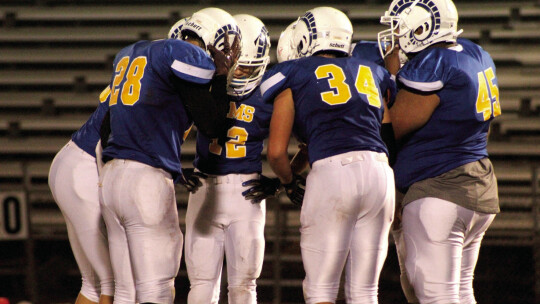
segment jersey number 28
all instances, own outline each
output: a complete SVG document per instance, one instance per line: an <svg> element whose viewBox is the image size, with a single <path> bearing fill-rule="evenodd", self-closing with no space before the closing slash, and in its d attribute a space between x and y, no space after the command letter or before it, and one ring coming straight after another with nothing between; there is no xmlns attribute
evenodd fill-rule
<svg viewBox="0 0 540 304"><path fill-rule="evenodd" d="M144 71L147 63L147 58L143 56L135 58L130 65L130 60L129 56L125 56L116 64L115 77L114 77L111 91L111 95L109 103L110 106L117 104L118 95L121 93L121 102L125 105L134 105L139 100L141 87L141 80L144 75ZM124 84L120 86L124 78L125 80Z"/></svg>

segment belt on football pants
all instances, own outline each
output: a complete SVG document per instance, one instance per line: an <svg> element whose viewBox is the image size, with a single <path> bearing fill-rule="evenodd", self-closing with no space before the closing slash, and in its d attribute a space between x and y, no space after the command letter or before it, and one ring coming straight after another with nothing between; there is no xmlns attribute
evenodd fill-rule
<svg viewBox="0 0 540 304"><path fill-rule="evenodd" d="M355 162L367 160L371 160L384 162L388 162L387 154L383 153L371 151L352 151L328 157L317 161L316 162L326 163L324 162L340 162L344 166Z"/></svg>
<svg viewBox="0 0 540 304"><path fill-rule="evenodd" d="M210 183L219 184L240 183L250 180L259 178L259 173L252 173L250 174L238 174L216 175L212 175L206 174L208 175L207 180Z"/></svg>

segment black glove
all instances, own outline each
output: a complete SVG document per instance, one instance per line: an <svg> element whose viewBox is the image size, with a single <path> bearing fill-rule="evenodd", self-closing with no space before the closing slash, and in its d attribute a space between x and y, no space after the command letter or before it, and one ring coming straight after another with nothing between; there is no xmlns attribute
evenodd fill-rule
<svg viewBox="0 0 540 304"><path fill-rule="evenodd" d="M293 204L297 206L302 206L304 196L305 192L305 188L306 182L305 178L299 175L293 174L293 180L288 184L282 184L285 189L286 194Z"/></svg>
<svg viewBox="0 0 540 304"><path fill-rule="evenodd" d="M179 181L188 191L193 193L196 192L199 187L202 186L200 179L205 179L209 176L203 173L198 171L194 171L194 168L182 168L182 176Z"/></svg>
<svg viewBox="0 0 540 304"><path fill-rule="evenodd" d="M259 179L253 179L242 183L242 186L252 186L247 190L243 191L242 194L247 200L251 200L252 203L260 203L264 199L275 196L279 193L279 189L281 184L278 178L269 178L261 174Z"/></svg>
<svg viewBox="0 0 540 304"><path fill-rule="evenodd" d="M239 35L236 35L231 48L228 39L227 33L224 37L224 47L222 51L219 50L212 45L208 45L208 49L214 61L216 67L215 76L224 75L228 75L230 70L236 63L241 51Z"/></svg>

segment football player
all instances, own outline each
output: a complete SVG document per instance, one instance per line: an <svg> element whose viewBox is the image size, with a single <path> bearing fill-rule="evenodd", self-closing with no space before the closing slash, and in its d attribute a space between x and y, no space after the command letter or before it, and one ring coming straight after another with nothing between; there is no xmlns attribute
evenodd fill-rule
<svg viewBox="0 0 540 304"><path fill-rule="evenodd" d="M348 17L341 11L328 7L320 7L307 11L297 22L292 37L296 60L283 61L265 74L261 87L264 101L273 102L274 106L270 127L267 157L272 168L284 186L295 191L298 178L291 170L287 150L291 133L307 144L311 170L308 176L301 212L301 252L306 276L303 283L304 296L307 303L334 303L337 296L342 270L346 272L345 293L347 303L376 303L379 277L387 252L389 231L394 212L394 176L388 163L387 150L380 134L387 91L395 89L395 84L387 70L373 62L349 56L353 29Z"/></svg>
<svg viewBox="0 0 540 304"><path fill-rule="evenodd" d="M114 292L114 278L110 260L105 227L100 210L98 188L98 173L96 161L96 146L100 138L100 127L108 109L108 103L111 91L109 86L99 95L100 104L84 125L72 135L71 139L56 155L51 165L48 182L53 196L61 211L66 222L69 241L82 277L82 287L75 303L80 304L95 303L112 304ZM134 295L134 287L132 282L126 285L127 292Z"/></svg>
<svg viewBox="0 0 540 304"><path fill-rule="evenodd" d="M236 23L230 14L218 8L206 8L194 13L182 26L180 38L151 41L139 41L121 50L115 57L111 82L111 95L109 100L111 133L103 153L106 162L100 177L102 213L107 227L115 284L115 303L174 303L174 282L180 263L183 237L179 225L174 187L174 183L190 179L182 174L180 158L184 132L190 128L193 120L198 130L212 137L219 135L226 122L225 115L228 105L223 101L226 96L226 80L229 70L237 58L240 40ZM124 287L134 277L137 299L124 297Z"/></svg>
<svg viewBox="0 0 540 304"><path fill-rule="evenodd" d="M386 61L380 49L386 49L387 44L379 45L379 41L360 41L352 45L351 56L371 60L379 65L387 68L395 81L395 75L401 66L407 61L407 57L397 46L391 56L386 56ZM418 303L416 296L406 274L405 265L406 250L403 241L403 236L401 222L401 201L403 194L396 190L396 204L395 215L391 231L397 254L400 268L400 281L403 291L408 303ZM382 137L389 151L389 160L391 167L395 163L397 148L390 118L388 114L383 120L381 132ZM395 92L391 92L390 100L387 101L387 105L391 106L395 99ZM390 59L397 54L399 61L395 61ZM393 65L400 63L397 67ZM389 110L385 107L385 111Z"/></svg>
<svg viewBox="0 0 540 304"><path fill-rule="evenodd" d="M242 197L242 192L248 189L243 183L258 178L262 170L262 160L263 140L267 138L272 105L263 103L258 87L269 61L270 38L264 24L256 17L246 14L234 15L242 36L242 52L228 87L228 95L229 111L226 116L230 122L225 135L217 138L200 133L197 134L197 153L193 166L207 178L201 180L200 187L191 189L186 217L185 257L191 287L188 297L188 303L195 304L218 303L223 262L226 257L228 287L228 303L235 304L256 303L256 280L261 272L264 255L265 200L252 202ZM280 181L274 181L271 192L276 193Z"/></svg>
<svg viewBox="0 0 540 304"><path fill-rule="evenodd" d="M501 113L495 66L490 55L479 46L466 39L458 38L462 31L458 29L458 12L452 0L394 0L380 21L390 27L379 34L379 42L391 45L382 55L394 61L394 67L399 66L396 48L406 54L409 60L397 73L398 91L395 103L390 110L395 136L401 142L394 167L397 188L404 193L402 217L403 239L406 248L405 269L420 303L456 303L467 304L476 303L473 290L473 275L483 235L499 211L498 195L496 178L487 151L487 138L490 122Z"/></svg>

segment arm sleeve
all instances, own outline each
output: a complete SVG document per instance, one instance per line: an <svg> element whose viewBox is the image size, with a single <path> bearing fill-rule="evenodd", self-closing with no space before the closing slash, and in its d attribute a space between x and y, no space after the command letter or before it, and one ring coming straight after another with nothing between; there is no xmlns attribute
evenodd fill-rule
<svg viewBox="0 0 540 304"><path fill-rule="evenodd" d="M110 110L107 110L107 111L101 123L99 133L100 133L101 145L104 150L107 146L108 140L111 132L110 119Z"/></svg>
<svg viewBox="0 0 540 304"><path fill-rule="evenodd" d="M196 126L198 131L211 138L220 137L221 133L226 132L227 128L227 120L226 116L228 111L228 100L226 92L226 76L216 76L210 84L199 84L190 82L177 78L174 79L174 84L182 99L184 105L188 113L193 120ZM210 85L212 89L210 92Z"/></svg>
<svg viewBox="0 0 540 304"><path fill-rule="evenodd" d="M392 168L394 164L396 159L397 153L397 145L394 136L393 128L391 123L383 123L382 125L381 132L381 136L387 148L389 155L389 163Z"/></svg>

